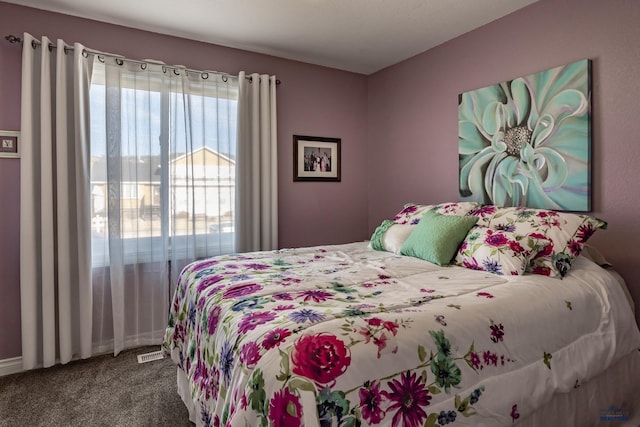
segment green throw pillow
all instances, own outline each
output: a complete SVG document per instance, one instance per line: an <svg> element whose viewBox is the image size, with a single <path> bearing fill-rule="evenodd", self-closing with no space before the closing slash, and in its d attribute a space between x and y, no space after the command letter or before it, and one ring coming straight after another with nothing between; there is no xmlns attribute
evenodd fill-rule
<svg viewBox="0 0 640 427"><path fill-rule="evenodd" d="M420 258L438 265L444 266L449 264L455 255L457 250L469 231L478 221L478 217L474 216L465 216L443 215L433 211L427 211L402 246L400 254Z"/></svg>

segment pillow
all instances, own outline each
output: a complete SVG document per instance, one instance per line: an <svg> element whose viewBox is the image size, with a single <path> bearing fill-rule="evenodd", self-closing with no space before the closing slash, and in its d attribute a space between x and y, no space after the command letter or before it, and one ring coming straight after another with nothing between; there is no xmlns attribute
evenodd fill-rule
<svg viewBox="0 0 640 427"><path fill-rule="evenodd" d="M429 210L422 217L402 246L400 253L404 255L416 257L442 266L450 263L458 248L470 229L476 224L479 218L472 216L466 216L444 215L439 213L434 210Z"/></svg>
<svg viewBox="0 0 640 427"><path fill-rule="evenodd" d="M471 269L485 271L500 275L521 275L525 273L529 260L550 243L548 240L525 235L520 235L507 231L498 230L476 225L469 232L462 243L455 257L454 264Z"/></svg>
<svg viewBox="0 0 640 427"><path fill-rule="evenodd" d="M429 210L434 210L440 214L463 216L469 212L481 206L481 204L476 202L456 202L454 203L446 203L435 205L406 204L403 209L391 220L385 220L375 230L370 240L370 247L375 250L386 251L392 252L396 254L400 254L400 250L404 242L410 234L424 213Z"/></svg>
<svg viewBox="0 0 640 427"><path fill-rule="evenodd" d="M582 255L586 258L597 264L601 267L606 269L614 266L604 257L604 256L599 250L589 244L585 244L583 248Z"/></svg>
<svg viewBox="0 0 640 427"><path fill-rule="evenodd" d="M416 225L420 220L424 213L429 210L434 210L440 214L449 215L465 216L470 212L480 207L482 204L475 202L455 202L453 203L446 203L435 205L423 205L411 203L405 205L403 209L394 217L393 222L399 224L407 224Z"/></svg>
<svg viewBox="0 0 640 427"><path fill-rule="evenodd" d="M371 238L371 249L392 252L396 254L400 254L400 250L403 244L415 227L409 224L397 224L389 220L384 220L381 225L376 228Z"/></svg>
<svg viewBox="0 0 640 427"><path fill-rule="evenodd" d="M514 232L520 235L529 235L533 237L547 239L550 243L531 259L526 271L553 277L562 277L567 274L573 261L581 252L585 244L597 229L606 228L606 222L587 215L522 207L498 207L490 205L486 205L468 213L479 218L478 225L500 230Z"/></svg>

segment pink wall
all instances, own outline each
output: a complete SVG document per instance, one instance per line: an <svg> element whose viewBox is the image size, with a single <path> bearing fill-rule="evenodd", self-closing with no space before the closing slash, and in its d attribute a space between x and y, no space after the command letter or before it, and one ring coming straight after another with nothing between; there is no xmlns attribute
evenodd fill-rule
<svg viewBox="0 0 640 427"><path fill-rule="evenodd" d="M365 76L198 42L31 9L0 2L0 111L0 130L18 130L20 126L20 92L21 48L6 42L3 37L8 34L21 35L26 31L37 37L62 38L68 43L79 42L91 48L120 54L132 58L153 58L172 64L182 64L192 68L220 70L235 74L241 70L274 74L283 82L278 89L278 110L280 246L287 247L356 241L367 238L366 183L367 169L365 163L367 91ZM21 355L19 277L19 160L0 159L0 254L0 343L0 360ZM342 139L342 181L338 183L320 183L292 182L293 134L338 137Z"/></svg>
<svg viewBox="0 0 640 427"><path fill-rule="evenodd" d="M640 309L640 249L634 245L640 241L640 171L640 85L637 81L640 62L640 2L631 0L542 0L521 10L422 54L370 76L368 82L368 139L369 165L375 165L375 173L369 175L369 230L373 229L382 219L390 217L408 201L434 203L458 199L457 164L457 97L459 93L585 58L592 58L593 96L592 172L593 214L609 222L608 229L595 234L590 242L600 249L627 280Z"/></svg>

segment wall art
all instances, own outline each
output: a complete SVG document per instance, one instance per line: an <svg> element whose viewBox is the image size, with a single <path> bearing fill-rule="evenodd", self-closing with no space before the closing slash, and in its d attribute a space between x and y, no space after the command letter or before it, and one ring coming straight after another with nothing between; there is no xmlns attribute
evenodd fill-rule
<svg viewBox="0 0 640 427"><path fill-rule="evenodd" d="M521 206L569 211L591 211L591 61L586 59L460 94L458 106L459 130L458 146L459 162L459 193L461 201L474 201L502 206Z"/></svg>

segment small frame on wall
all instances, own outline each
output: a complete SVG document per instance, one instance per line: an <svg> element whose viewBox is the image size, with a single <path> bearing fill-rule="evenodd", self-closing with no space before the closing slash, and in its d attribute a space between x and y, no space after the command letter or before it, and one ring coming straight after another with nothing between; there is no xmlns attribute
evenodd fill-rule
<svg viewBox="0 0 640 427"><path fill-rule="evenodd" d="M16 158L20 157L19 144L19 137L20 133L15 131L8 131L0 130L0 158Z"/></svg>
<svg viewBox="0 0 640 427"><path fill-rule="evenodd" d="M293 145L294 181L330 181L339 182L341 179L341 156L340 147L341 139L309 136L293 135Z"/></svg>

